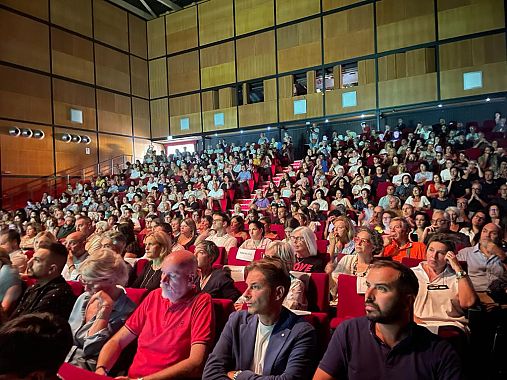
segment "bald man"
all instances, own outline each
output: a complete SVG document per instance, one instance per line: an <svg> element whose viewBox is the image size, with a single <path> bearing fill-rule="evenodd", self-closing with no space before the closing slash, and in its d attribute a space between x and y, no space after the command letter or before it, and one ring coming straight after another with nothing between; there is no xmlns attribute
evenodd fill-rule
<svg viewBox="0 0 507 380"><path fill-rule="evenodd" d="M200 378L209 351L213 342L214 320L211 296L206 293L198 293L194 284L197 274L197 260L191 251L176 251L167 256L162 264L161 288L151 292L144 300L125 324L106 344L102 349L97 362L96 373L101 375L108 374L122 351L129 343L138 337L138 349L128 372L128 378L137 378L150 377L163 379Z"/></svg>
<svg viewBox="0 0 507 380"><path fill-rule="evenodd" d="M78 280L79 274L78 269L81 264L89 255L85 248L86 239L86 235L82 232L77 231L70 234L66 237L64 244L68 251L67 262L62 272L62 276L68 281L74 281Z"/></svg>

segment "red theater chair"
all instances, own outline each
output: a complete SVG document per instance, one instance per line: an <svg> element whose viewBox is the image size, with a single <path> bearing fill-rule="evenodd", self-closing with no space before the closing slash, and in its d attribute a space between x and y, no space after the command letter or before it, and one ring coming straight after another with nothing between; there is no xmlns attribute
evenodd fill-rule
<svg viewBox="0 0 507 380"><path fill-rule="evenodd" d="M144 288L125 288L126 294L129 298L131 300L138 306L147 294L148 290Z"/></svg>
<svg viewBox="0 0 507 380"><path fill-rule="evenodd" d="M338 297L337 316L331 320L330 325L331 329L335 329L339 324L345 320L365 315L364 300L365 296L357 293L357 278L356 276L341 274L338 279L337 291Z"/></svg>

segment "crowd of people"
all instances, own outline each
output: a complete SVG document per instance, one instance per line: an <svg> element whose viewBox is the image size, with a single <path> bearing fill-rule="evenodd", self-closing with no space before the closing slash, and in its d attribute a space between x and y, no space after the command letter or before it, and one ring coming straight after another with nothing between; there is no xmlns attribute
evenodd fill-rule
<svg viewBox="0 0 507 380"><path fill-rule="evenodd" d="M390 376L462 378L461 360L469 355L470 327L468 309L482 310L489 325L481 327L481 348L487 347L492 328L501 322L507 299L507 154L497 140L487 138L478 126L442 120L432 126L418 125L409 129L400 118L396 126L377 131L363 123L361 134L350 131L320 136L313 127L305 156L294 163L294 147L288 133L278 142L261 134L258 141L240 147L222 141L202 152L177 151L171 156L149 149L142 162L127 163L119 175L98 175L94 180L73 182L56 198L44 193L41 200L29 200L25 209L0 212L0 308L5 325L0 330L0 341L6 340L1 332L14 326L17 320L36 318L33 313L47 313L69 321L72 337L65 361L99 374L115 373L119 356L137 338L136 353L126 368L129 378L166 378L245 379L282 374L288 379L338 379L356 372L360 378ZM306 275L321 272L329 277L329 300L337 309L349 300L339 297L340 275L356 276L358 294L364 294L366 316L339 324L319 365L314 354L318 344L314 327L296 314L309 310ZM226 261L231 252L252 253L260 249L264 257L245 267L246 291L239 291ZM230 299L236 309L221 334L215 338L212 299ZM138 307L126 294L125 287L150 291ZM77 299L71 281L80 282L85 290ZM374 364L365 369L360 359L371 356ZM445 342L430 333L455 337ZM10 366L0 360L0 372Z"/></svg>

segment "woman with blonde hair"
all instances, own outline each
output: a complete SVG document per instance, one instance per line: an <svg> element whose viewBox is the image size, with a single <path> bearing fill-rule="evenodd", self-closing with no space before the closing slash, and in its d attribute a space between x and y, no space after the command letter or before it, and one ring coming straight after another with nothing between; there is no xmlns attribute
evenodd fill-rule
<svg viewBox="0 0 507 380"><path fill-rule="evenodd" d="M331 262L333 259L337 254L350 254L354 253L354 244L353 240L354 236L354 226L350 218L346 216L342 215L337 217L333 221L333 231L329 235L329 241L328 252L331 256Z"/></svg>
<svg viewBox="0 0 507 380"><path fill-rule="evenodd" d="M25 233L21 238L20 244L20 248L25 251L28 250L32 250L34 247L34 240L36 236L41 230L41 226L37 223L28 223L26 226Z"/></svg>
<svg viewBox="0 0 507 380"><path fill-rule="evenodd" d="M108 339L118 331L137 306L127 296L123 287L128 279L128 266L120 255L109 249L101 249L85 260L79 268L81 283L85 286L85 291L77 300L69 318L69 322L73 335L74 344L65 361L91 371L95 371L97 359L101 349Z"/></svg>
<svg viewBox="0 0 507 380"><path fill-rule="evenodd" d="M145 248L145 257L151 262L144 266L143 271L136 277L131 286L134 288L145 288L151 291L152 290L159 288L161 277L161 266L165 257L171 253L172 242L170 238L166 233L159 231L155 231L147 235L144 240Z"/></svg>
<svg viewBox="0 0 507 380"><path fill-rule="evenodd" d="M38 250L39 246L43 243L49 244L58 242L54 234L48 231L42 231L37 234L34 239L34 251Z"/></svg>
<svg viewBox="0 0 507 380"><path fill-rule="evenodd" d="M22 286L18 271L15 267L13 267L8 254L6 250L0 247L0 312L2 311L8 316L11 310L16 304L22 293Z"/></svg>

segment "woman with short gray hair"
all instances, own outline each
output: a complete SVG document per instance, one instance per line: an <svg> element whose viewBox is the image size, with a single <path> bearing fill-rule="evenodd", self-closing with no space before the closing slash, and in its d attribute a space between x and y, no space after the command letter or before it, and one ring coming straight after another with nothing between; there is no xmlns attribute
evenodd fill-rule
<svg viewBox="0 0 507 380"><path fill-rule="evenodd" d="M80 280L86 290L77 300L68 321L73 333L73 346L66 359L69 363L91 371L95 371L96 362L101 349L108 339L121 328L136 306L127 296L124 287L128 279L128 267L121 256L109 249L100 249L86 259L79 267Z"/></svg>

